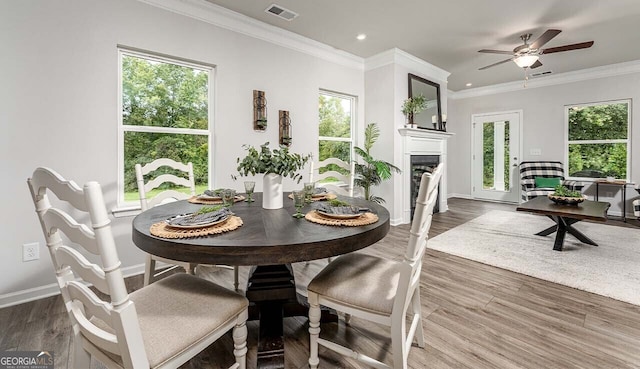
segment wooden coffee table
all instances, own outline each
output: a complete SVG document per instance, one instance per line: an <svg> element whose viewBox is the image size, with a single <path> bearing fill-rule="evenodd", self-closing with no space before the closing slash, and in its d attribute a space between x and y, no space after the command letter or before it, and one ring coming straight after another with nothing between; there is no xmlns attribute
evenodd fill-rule
<svg viewBox="0 0 640 369"><path fill-rule="evenodd" d="M595 242L572 226L574 224L582 220L589 220L603 222L607 221L607 211L610 206L608 202L591 201L587 200L577 205L562 205L556 204L550 200L545 196L539 196L518 206L515 210L529 212L547 216L557 224L535 234L541 236L546 236L556 232L556 236L553 249L557 251L562 251L564 239L567 232L575 237L582 242L594 246L598 246Z"/></svg>

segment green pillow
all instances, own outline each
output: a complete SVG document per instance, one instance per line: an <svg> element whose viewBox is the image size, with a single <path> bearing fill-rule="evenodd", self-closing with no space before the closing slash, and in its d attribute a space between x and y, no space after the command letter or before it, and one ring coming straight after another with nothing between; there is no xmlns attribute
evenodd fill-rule
<svg viewBox="0 0 640 369"><path fill-rule="evenodd" d="M557 177L553 178L543 177L536 177L534 178L535 182L535 187L538 188L554 188L561 183L561 179Z"/></svg>

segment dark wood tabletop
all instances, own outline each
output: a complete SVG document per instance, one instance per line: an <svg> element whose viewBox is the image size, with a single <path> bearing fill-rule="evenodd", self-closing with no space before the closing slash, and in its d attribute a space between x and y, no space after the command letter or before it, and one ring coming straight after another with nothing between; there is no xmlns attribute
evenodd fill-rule
<svg viewBox="0 0 640 369"><path fill-rule="evenodd" d="M295 212L293 201L286 197L289 193L285 191L284 208L275 210L262 209L261 193L254 193L255 203L238 202L233 205L232 211L243 220L244 225L235 230L221 234L202 237L179 239L164 239L150 234L150 226L154 223L165 220L175 215L195 212L204 205L192 204L184 200L158 206L143 212L134 218L132 237L137 247L151 254L175 260L207 264L250 265L273 265L320 259L347 253L364 248L384 238L389 229L389 212L382 206L360 199L339 196L339 198L357 206L370 208L379 218L378 222L365 226L351 227L322 225L291 217ZM311 211L313 204L303 207L302 212Z"/></svg>
<svg viewBox="0 0 640 369"><path fill-rule="evenodd" d="M607 214L610 204L606 202L593 201L587 200L576 205L566 205L556 204L545 196L539 196L520 205L515 210L547 215L558 216L568 218L584 220L590 220L604 222L607 220Z"/></svg>

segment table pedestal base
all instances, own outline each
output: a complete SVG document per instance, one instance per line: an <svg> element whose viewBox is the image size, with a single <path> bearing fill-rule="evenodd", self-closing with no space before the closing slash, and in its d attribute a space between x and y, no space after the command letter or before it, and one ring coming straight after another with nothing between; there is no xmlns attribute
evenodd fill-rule
<svg viewBox="0 0 640 369"><path fill-rule="evenodd" d="M596 243L581 232L572 226L572 224L579 222L579 219L548 215L548 217L556 222L556 225L550 227L540 232L536 233L536 235L543 236L547 236L557 231L553 250L558 251L562 251L565 236L567 232L575 237L582 242L594 246L598 246Z"/></svg>
<svg viewBox="0 0 640 369"><path fill-rule="evenodd" d="M257 359L257 368L274 368L284 368L284 352L283 317L307 316L308 310L305 298L296 292L293 270L290 264L282 264L252 267L248 281L246 296L250 300L249 315L249 320L260 320L260 332ZM337 315L331 311L322 310L322 322L337 321Z"/></svg>

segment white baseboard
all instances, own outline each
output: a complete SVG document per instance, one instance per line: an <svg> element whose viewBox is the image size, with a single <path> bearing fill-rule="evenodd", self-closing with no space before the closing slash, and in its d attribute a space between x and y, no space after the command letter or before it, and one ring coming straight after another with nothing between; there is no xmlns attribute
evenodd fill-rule
<svg viewBox="0 0 640 369"><path fill-rule="evenodd" d="M448 200L450 198L459 198L472 200L473 198L471 195L465 194L451 193L447 195Z"/></svg>
<svg viewBox="0 0 640 369"><path fill-rule="evenodd" d="M23 290L0 295L0 308L8 307L44 298L56 295L60 293L60 289L56 283L40 286ZM128 277L144 273L144 263L143 263L121 269L125 278Z"/></svg>
<svg viewBox="0 0 640 369"><path fill-rule="evenodd" d="M397 226L403 224L403 218L397 218L395 219L390 219L390 225L393 226Z"/></svg>

